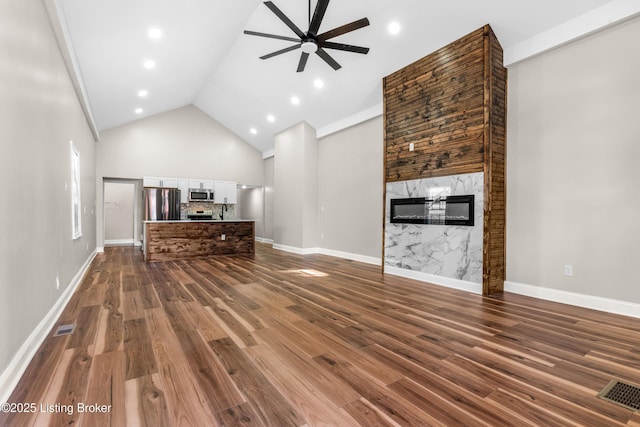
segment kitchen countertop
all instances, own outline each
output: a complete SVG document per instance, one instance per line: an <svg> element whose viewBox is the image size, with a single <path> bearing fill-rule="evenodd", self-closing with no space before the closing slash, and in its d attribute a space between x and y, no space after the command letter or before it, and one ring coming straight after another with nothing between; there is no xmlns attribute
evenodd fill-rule
<svg viewBox="0 0 640 427"><path fill-rule="evenodd" d="M143 221L143 223L227 223L248 222L255 222L255 220L232 219L218 220L192 220L186 219L188 220L161 220Z"/></svg>

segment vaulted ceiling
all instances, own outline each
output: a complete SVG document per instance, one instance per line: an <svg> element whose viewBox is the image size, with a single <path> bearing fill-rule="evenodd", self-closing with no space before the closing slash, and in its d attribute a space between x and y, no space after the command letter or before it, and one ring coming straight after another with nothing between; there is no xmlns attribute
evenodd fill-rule
<svg viewBox="0 0 640 427"><path fill-rule="evenodd" d="M317 130L366 110L378 108L382 101L382 78L487 23L491 25L505 49L506 60L515 61L539 49L531 44L545 43L545 36L561 26L596 18L601 14L616 16L638 12L612 12L612 6L628 4L626 0L540 0L536 1L500 0L458 0L433 2L424 0L332 0L327 8L320 33L367 16L370 26L337 37L333 41L371 48L367 55L333 50L328 52L343 67L336 71L316 55L311 55L303 73L296 72L300 55L299 49L262 61L260 56L291 46L293 42L242 34L245 29L291 37L297 37L268 7L255 0L58 0L57 10L84 91L98 132L192 103L264 153L273 147L273 135L304 119ZM275 4L303 31L307 31L310 5L312 13L317 1L273 0ZM387 30L391 21L400 24L400 32L394 36ZM147 36L150 28L161 29L161 37L154 39ZM143 65L146 60L155 60L155 67L147 70ZM313 84L318 78L325 84L321 89ZM293 95L300 99L299 106L291 103ZM141 90L148 91L145 97L138 96ZM595 30L606 23L591 25Z"/></svg>

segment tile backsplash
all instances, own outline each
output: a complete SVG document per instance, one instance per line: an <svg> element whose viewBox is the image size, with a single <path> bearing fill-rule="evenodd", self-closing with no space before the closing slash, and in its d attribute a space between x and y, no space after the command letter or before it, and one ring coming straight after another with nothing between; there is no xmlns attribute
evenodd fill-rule
<svg viewBox="0 0 640 427"><path fill-rule="evenodd" d="M235 204L226 204L228 205L209 203L191 202L189 203L182 203L180 206L180 220L186 220L189 218L187 216L189 211L204 210L211 210L213 213L213 219L220 219L220 215L225 205L227 208L224 212L224 219L236 219L235 212Z"/></svg>

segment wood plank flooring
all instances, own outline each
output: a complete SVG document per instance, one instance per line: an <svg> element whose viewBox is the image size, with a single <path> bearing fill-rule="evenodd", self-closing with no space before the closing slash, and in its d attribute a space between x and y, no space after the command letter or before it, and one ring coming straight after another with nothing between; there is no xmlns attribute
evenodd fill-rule
<svg viewBox="0 0 640 427"><path fill-rule="evenodd" d="M298 257L257 243L255 255L144 263L140 251L133 248L106 248L96 259L56 325L78 322L73 336L47 337L14 392L9 403L37 403L34 413L0 413L0 426L292 426L640 426L640 414L595 397L612 377L640 385L640 320L508 294L498 297L483 297L397 277L380 275L379 267L318 255Z"/></svg>

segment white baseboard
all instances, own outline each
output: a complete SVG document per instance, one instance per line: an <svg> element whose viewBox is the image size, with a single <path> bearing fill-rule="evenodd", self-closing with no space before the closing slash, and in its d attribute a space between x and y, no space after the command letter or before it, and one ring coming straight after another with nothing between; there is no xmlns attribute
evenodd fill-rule
<svg viewBox="0 0 640 427"><path fill-rule="evenodd" d="M284 245L274 243L272 248L279 250L296 254L301 255L306 255L318 253L318 248L300 248Z"/></svg>
<svg viewBox="0 0 640 427"><path fill-rule="evenodd" d="M318 253L325 255L346 259L379 266L381 265L381 258L372 257L363 255L334 250L321 248L318 248Z"/></svg>
<svg viewBox="0 0 640 427"><path fill-rule="evenodd" d="M256 237L255 240L262 243L269 244L273 244L273 239L267 239L259 237Z"/></svg>
<svg viewBox="0 0 640 427"><path fill-rule="evenodd" d="M482 284L475 283L467 281L439 276L413 270L404 269L396 267L385 266L383 271L387 274L408 278L442 286L455 289L469 292L481 295L482 293Z"/></svg>
<svg viewBox="0 0 640 427"><path fill-rule="evenodd" d="M24 372L62 313L84 276L96 255L98 251L96 250L90 255L56 302L46 315L40 322L22 345L0 376L0 403L7 402Z"/></svg>
<svg viewBox="0 0 640 427"><path fill-rule="evenodd" d="M104 247L97 247L96 250L97 253L104 253Z"/></svg>
<svg viewBox="0 0 640 427"><path fill-rule="evenodd" d="M108 245L115 245L113 246L122 245L134 245L135 243L134 239L112 239L110 240L105 240L104 242L105 246Z"/></svg>
<svg viewBox="0 0 640 427"><path fill-rule="evenodd" d="M297 254L300 255L321 254L360 262L381 266L381 259L358 254L351 253L315 247L316 248L300 248L277 244L272 245L274 249L275 249Z"/></svg>
<svg viewBox="0 0 640 427"><path fill-rule="evenodd" d="M607 298L577 293L531 285L508 281L504 281L504 291L537 298L601 311L633 317L640 318L640 304Z"/></svg>

